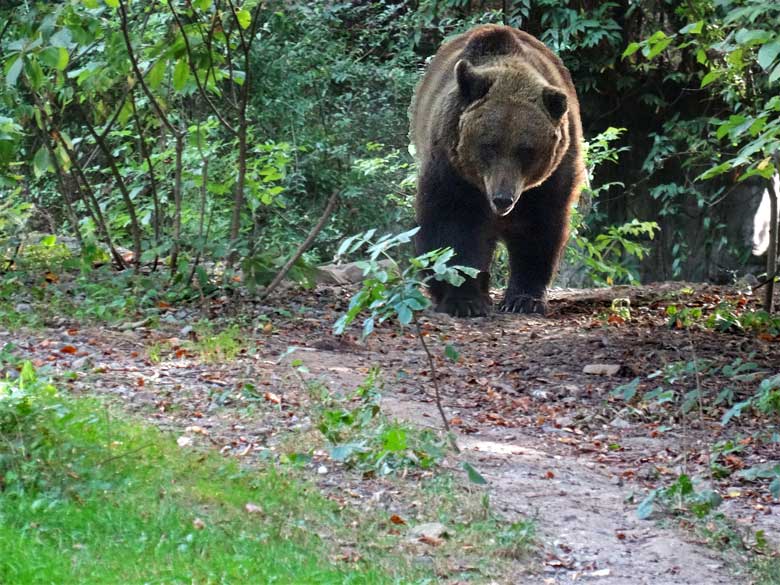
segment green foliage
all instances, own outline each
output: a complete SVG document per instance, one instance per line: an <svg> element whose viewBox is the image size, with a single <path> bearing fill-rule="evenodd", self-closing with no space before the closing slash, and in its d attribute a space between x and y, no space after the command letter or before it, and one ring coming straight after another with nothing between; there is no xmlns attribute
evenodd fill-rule
<svg viewBox="0 0 780 585"><path fill-rule="evenodd" d="M609 127L586 144L586 158L588 174L588 185L582 194L583 202L572 214L570 244L566 251L566 263L585 271L585 284L609 285L627 282L633 284L638 283L638 276L635 269L630 268L628 261L644 259L648 252L648 247L638 241L645 237L652 240L659 227L655 221L640 221L636 218L622 225L612 225L594 236L589 233L594 231L599 217L598 196L614 186L624 186L618 182L594 186L595 172L599 165L618 162L620 153L629 149L624 146L617 147L610 144L620 138L625 129ZM586 216L579 210L584 205Z"/></svg>
<svg viewBox="0 0 780 585"><path fill-rule="evenodd" d="M688 512L699 518L706 517L721 504L722 500L718 494L711 490L705 490L697 491L691 478L682 473L676 481L667 486L651 491L639 505L637 513L640 519L649 518L658 506L670 512L679 513Z"/></svg>
<svg viewBox="0 0 780 585"><path fill-rule="evenodd" d="M363 513L353 516L312 491L308 485L270 469L242 470L217 455L184 452L169 438L152 429L112 417L110 409L89 400L66 398L27 363L19 365L18 377L0 382L0 490L0 514L4 520L0 529L0 581L11 583L55 582L60 583L93 582L233 582L388 583L393 581L382 572L383 558L367 551L372 558L367 564L331 564L329 539L350 530L345 514L360 523L362 537L371 528ZM415 575L396 559L392 563L392 573L413 583ZM251 502L260 513L250 513L245 507Z"/></svg>
<svg viewBox="0 0 780 585"><path fill-rule="evenodd" d="M446 443L434 432L428 429L420 430L388 419L381 411L381 385L379 369L373 368L351 398L338 400L330 396L319 417L317 427L330 444L330 456L334 460L366 472L386 475L411 468L427 469L436 464L446 451Z"/></svg>
<svg viewBox="0 0 780 585"><path fill-rule="evenodd" d="M187 344L188 348L197 353L205 363L225 363L235 360L245 348L244 335L237 324L233 324L217 332L211 322L203 320L198 322L193 329L195 340Z"/></svg>
<svg viewBox="0 0 780 585"><path fill-rule="evenodd" d="M680 329L699 326L709 329L723 332L748 333L769 338L773 338L780 335L780 317L772 315L763 310L746 310L739 302L727 301L721 301L714 307L690 307L683 305L669 305L666 309L669 327Z"/></svg>
<svg viewBox="0 0 780 585"><path fill-rule="evenodd" d="M443 281L457 287L465 281L464 275L475 278L479 270L463 266L451 266L447 264L455 255L452 249L435 250L409 259L406 267L402 269L389 253L395 248L408 243L419 228L395 235L386 235L374 240L375 229L348 238L340 245L338 256L355 253L365 246L369 259L356 263L363 271L365 278L361 290L352 297L347 312L334 324L334 333L341 334L365 310L369 315L363 322L363 337L370 335L376 325L392 318L403 327L413 322L417 313L429 307L432 302L422 293L422 287L430 280ZM385 260L385 264L380 263L380 256Z"/></svg>

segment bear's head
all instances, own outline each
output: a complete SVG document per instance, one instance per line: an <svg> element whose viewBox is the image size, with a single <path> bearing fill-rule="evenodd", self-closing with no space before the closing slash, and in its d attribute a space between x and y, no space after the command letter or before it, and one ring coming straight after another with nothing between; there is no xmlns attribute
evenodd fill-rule
<svg viewBox="0 0 780 585"><path fill-rule="evenodd" d="M454 153L455 163L467 179L485 194L494 213L500 216L509 214L524 191L540 185L556 169L568 147L569 139L567 121L568 101L565 93L549 84L532 68L518 60L477 68L466 60L459 60L455 67L458 97L464 108L459 120L457 142Z"/></svg>

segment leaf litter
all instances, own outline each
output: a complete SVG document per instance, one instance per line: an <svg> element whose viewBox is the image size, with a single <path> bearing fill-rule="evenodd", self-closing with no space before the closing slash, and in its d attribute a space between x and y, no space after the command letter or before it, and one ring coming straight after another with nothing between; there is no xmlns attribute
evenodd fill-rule
<svg viewBox="0 0 780 585"><path fill-rule="evenodd" d="M780 526L780 506L761 486L730 473L714 479L706 469L711 463L710 447L715 441L743 440L759 432L762 421L746 415L724 427L716 414L694 412L684 417L649 400L617 400L614 388L628 384L627 394L638 391L655 374L671 364L697 361L725 365L748 356L760 372L777 373L780 362L780 339L668 326L665 307L679 300L680 282L641 287L559 292L553 296L550 319L499 314L466 321L436 314L426 314L422 331L435 351L444 406L464 451L460 474L486 481L493 507L509 520L536 517L545 551L532 582L562 585L586 580L610 585L733 584L750 582L748 576L736 573L728 556L707 547L698 535L636 516L640 496L682 474L704 477L725 496L724 509L737 525L763 531L776 547ZM394 417L422 427L439 428L425 357L412 332L381 325L365 345L352 333L336 339L329 331L350 298L348 288L324 287L308 292L288 290L276 303L289 311L247 301L238 310L246 322L259 319L257 329L245 331L246 348L228 363L205 363L178 338L186 338L194 323L187 320L149 328L147 319L113 329L63 322L41 329L2 335L16 346L16 353L56 372L79 371L65 379L73 392L95 392L110 396L128 410L175 434L181 447L207 446L247 461L287 450L286 438L293 432L299 452L305 451L307 433L313 433L311 381L318 381L328 392L345 393L357 388L373 365L381 367L385 382L381 407ZM387 508L389 526L420 525L415 505L392 497L392 485L335 467L325 451L315 449L307 463L315 471L313 480L334 499ZM732 472L778 458L771 445L755 443L722 459ZM725 376L701 376L702 391L713 395L729 384L737 398L747 392L752 380ZM700 304L740 294L722 287L698 286L683 302ZM631 298L631 320L608 314L614 296ZM417 539L434 547L441 544L446 530ZM152 360L151 346L166 348L164 355ZM247 514L262 514L260 507L247 502ZM225 306L218 303L209 318L218 319ZM342 556L352 558L358 553L348 550Z"/></svg>

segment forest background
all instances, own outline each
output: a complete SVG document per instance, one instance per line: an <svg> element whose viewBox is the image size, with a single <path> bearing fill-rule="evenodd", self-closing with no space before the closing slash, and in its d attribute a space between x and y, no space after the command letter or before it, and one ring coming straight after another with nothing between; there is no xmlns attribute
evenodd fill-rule
<svg viewBox="0 0 780 585"><path fill-rule="evenodd" d="M681 3L651 0L612 2L533 0L506 2L451 0L298 3L213 0L134 2L114 0L73 0L56 2L0 2L0 194L0 250L8 268L45 247L47 255L88 267L107 262L119 268L142 265L171 274L176 285L212 287L216 269L225 284L239 268L250 290L269 283L322 214L332 196L337 210L289 275L305 284L314 265L329 262L342 239L370 227L386 233L412 228L415 163L409 146L407 108L426 61L444 40L478 23L505 22L534 34L559 54L571 71L581 99L592 181L574 217L572 240L558 284L587 285L666 279L732 281L737 274L762 272L763 263L751 256L752 219L773 169L779 129L780 9L774 2L704 0Z"/></svg>

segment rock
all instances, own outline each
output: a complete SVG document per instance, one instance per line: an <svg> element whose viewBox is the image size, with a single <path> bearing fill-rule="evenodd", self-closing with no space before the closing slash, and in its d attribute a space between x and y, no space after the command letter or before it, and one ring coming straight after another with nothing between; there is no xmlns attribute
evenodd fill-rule
<svg viewBox="0 0 780 585"><path fill-rule="evenodd" d="M91 366L93 361L93 356L89 355L78 358L71 363L71 368L74 370L78 370L83 368L86 366Z"/></svg>
<svg viewBox="0 0 780 585"><path fill-rule="evenodd" d="M609 424L613 427L623 429L631 428L631 424L627 421L619 417L614 418Z"/></svg>
<svg viewBox="0 0 780 585"><path fill-rule="evenodd" d="M589 364L583 367L583 373L585 374L598 375L613 376L617 374L620 370L622 366L615 364Z"/></svg>
<svg viewBox="0 0 780 585"><path fill-rule="evenodd" d="M448 534L446 527L442 524L437 522L431 522L418 525L412 528L409 532L409 538L413 540L418 540L422 538L427 539L440 539L447 536Z"/></svg>
<svg viewBox="0 0 780 585"><path fill-rule="evenodd" d="M21 302L16 304L14 308L16 312L20 313L33 311L32 310L32 306L30 304Z"/></svg>
<svg viewBox="0 0 780 585"><path fill-rule="evenodd" d="M319 284L335 284L340 285L358 283L362 282L364 278L363 271L355 262L340 265L334 264L319 266L315 275L314 280ZM389 260L383 260L376 262L380 267L386 270L390 269L394 264Z"/></svg>

